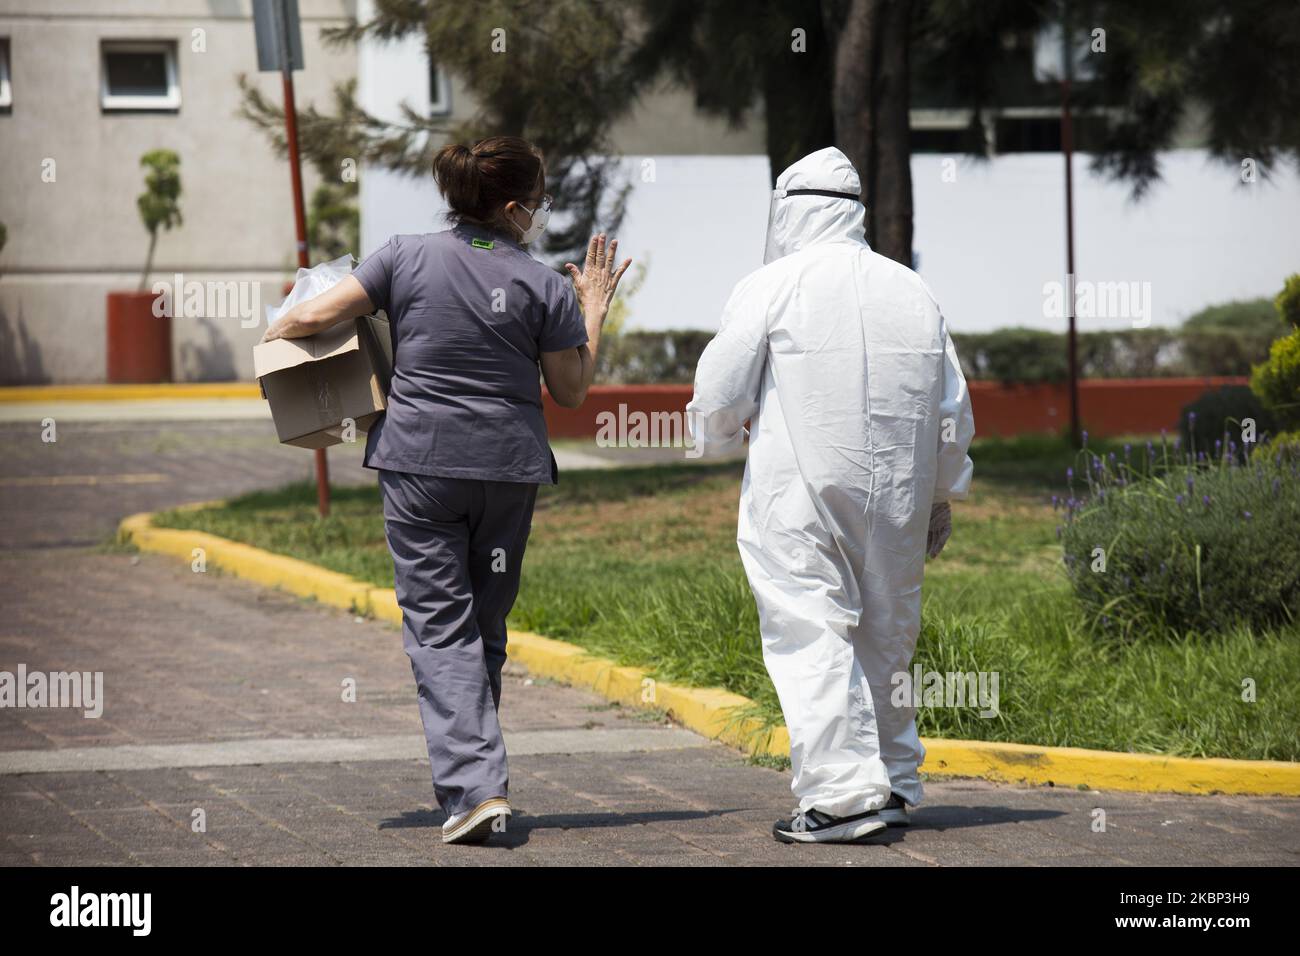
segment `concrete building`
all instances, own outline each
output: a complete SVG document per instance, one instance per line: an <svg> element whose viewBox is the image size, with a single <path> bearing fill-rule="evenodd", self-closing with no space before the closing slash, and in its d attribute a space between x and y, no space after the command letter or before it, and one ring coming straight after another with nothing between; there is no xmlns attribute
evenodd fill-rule
<svg viewBox="0 0 1300 956"><path fill-rule="evenodd" d="M0 0L0 164L7 172L0 207L9 240L0 254L0 383L103 381L105 374L105 297L108 290L135 289L149 242L134 201L144 185L139 156L154 148L174 148L181 156L183 226L160 235L152 278L256 288L261 306L275 302L295 263L289 171L260 130L239 116L238 74L246 74L274 102L280 102L279 76L257 72L250 0ZM1208 303L1273 294L1295 266L1300 180L1290 167L1244 184L1239 169L1209 161L1194 120L1162 160L1164 178L1140 204L1130 200L1127 186L1092 176L1085 153L1076 158L1076 258L1080 282L1096 285L1094 314L1081 316L1081 330L1175 323ZM971 159L956 152L970 118L920 89L915 92L913 168L917 264L958 331L979 331L1010 325L1064 328L1052 309L1052 287L1064 284L1063 179L1050 86L1032 84L1038 53L1024 51L1025 104L987 119L987 159ZM770 187L761 111L739 129L695 112L689 92L665 86L642 99L611 135L632 186L620 246L646 269L644 283L630 301L629 327L713 329L732 285L761 262ZM370 0L299 0L306 69L296 74L299 104L329 108L333 85L356 75L361 106L381 118L399 119L402 104L431 116L468 117L475 105L462 79L436 69L419 38L339 50L322 47L319 29L370 15ZM364 167L359 174L362 257L396 233L441 230L445 210L432 181ZM173 319L175 377L180 380L248 379L258 327L228 311Z"/></svg>
<svg viewBox="0 0 1300 956"><path fill-rule="evenodd" d="M239 283L266 304L278 302L281 285L297 266L288 165L274 154L265 134L237 114L241 96L236 77L246 75L276 104L282 99L279 75L258 72L250 0L0 0L0 56L9 101L0 114L0 221L6 225L7 242L0 254L0 384L104 381L106 292L137 288L149 241L135 202L143 187L142 153L167 148L180 154L182 225L159 236L152 280ZM252 346L261 334L227 309L222 314L173 319L174 375L179 380L250 379ZM327 105L334 83L356 75L356 51L325 49L318 38L321 26L342 24L356 12L351 0L299 0L306 70L296 74L298 103Z"/></svg>

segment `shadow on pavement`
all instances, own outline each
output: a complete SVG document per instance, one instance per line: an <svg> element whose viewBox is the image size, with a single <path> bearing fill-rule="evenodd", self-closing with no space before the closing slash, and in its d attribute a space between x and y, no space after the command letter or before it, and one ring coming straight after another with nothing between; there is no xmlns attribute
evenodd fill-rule
<svg viewBox="0 0 1300 956"><path fill-rule="evenodd" d="M950 830L1009 823L1017 823L1046 820L1067 815L1064 811L996 806L940 806L922 808L913 812L908 829ZM890 835L905 831L893 830Z"/></svg>
<svg viewBox="0 0 1300 956"><path fill-rule="evenodd" d="M520 845L533 830L552 829L591 829L689 821L720 817L734 813L751 812L755 808L733 808L710 811L589 812L585 813L531 815L515 808L503 845ZM447 816L440 810L406 811L399 816L381 821L378 829L440 828Z"/></svg>

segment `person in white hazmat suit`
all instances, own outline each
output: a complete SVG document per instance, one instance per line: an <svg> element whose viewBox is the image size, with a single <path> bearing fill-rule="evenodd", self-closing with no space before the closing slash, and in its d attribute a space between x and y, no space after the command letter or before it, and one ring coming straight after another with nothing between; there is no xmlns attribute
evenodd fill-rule
<svg viewBox="0 0 1300 956"><path fill-rule="evenodd" d="M749 445L738 519L738 547L758 608L765 664L775 685L789 732L796 811L773 832L782 842L852 842L907 822L907 808L923 798L917 769L924 759L910 691L899 693L919 636L924 555L937 556L951 531L949 501L966 497L973 469L967 451L975 428L966 384L939 308L922 280L909 269L872 251L865 240L859 175L842 151L827 147L796 162L779 176L772 198L764 266L738 282L724 310L720 330L700 358L688 415L698 455L723 454L742 449L749 421Z"/></svg>

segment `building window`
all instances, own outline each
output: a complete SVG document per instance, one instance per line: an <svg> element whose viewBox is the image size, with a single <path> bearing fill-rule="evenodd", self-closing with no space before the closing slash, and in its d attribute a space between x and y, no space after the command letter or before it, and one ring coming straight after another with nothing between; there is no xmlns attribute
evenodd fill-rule
<svg viewBox="0 0 1300 956"><path fill-rule="evenodd" d="M9 39L5 37L0 37L0 113L8 113L12 106L12 89L10 80L9 51Z"/></svg>
<svg viewBox="0 0 1300 956"><path fill-rule="evenodd" d="M915 153L983 153L987 152L986 133L973 111L968 109L912 109L909 114L911 151Z"/></svg>
<svg viewBox="0 0 1300 956"><path fill-rule="evenodd" d="M101 49L101 105L104 111L174 111L180 109L180 91L177 73L176 44L172 41L103 41Z"/></svg>
<svg viewBox="0 0 1300 956"><path fill-rule="evenodd" d="M997 153L1034 152L1062 152L1061 123L1059 111L1033 109L1007 110L996 117L995 126L995 148ZM1108 113L1104 110L1093 110L1086 112L1074 112L1072 121L1073 149L1079 152L1093 152L1103 148L1108 124Z"/></svg>
<svg viewBox="0 0 1300 956"><path fill-rule="evenodd" d="M999 116L996 121L995 148L998 153L1029 152L1060 152L1062 148L1061 137L1061 122L1059 116L1049 117L1019 116Z"/></svg>
<svg viewBox="0 0 1300 956"><path fill-rule="evenodd" d="M430 115L443 116L451 113L451 94L449 78L445 72L430 58L430 85L429 89L430 107Z"/></svg>

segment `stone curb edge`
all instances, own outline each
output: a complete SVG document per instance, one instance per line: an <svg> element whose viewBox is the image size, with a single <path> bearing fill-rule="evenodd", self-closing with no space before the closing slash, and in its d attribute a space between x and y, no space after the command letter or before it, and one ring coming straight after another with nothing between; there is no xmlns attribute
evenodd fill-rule
<svg viewBox="0 0 1300 956"><path fill-rule="evenodd" d="M981 741L923 739L927 754L923 770L930 776L976 777L1003 783L1022 783L1146 792L1300 796L1300 762L1193 758ZM721 689L685 687L652 679L645 670L596 657L577 646L526 632L510 631L509 656L536 675L595 690L610 701L636 707L664 709L682 726L753 754L785 757L790 750L786 727L765 727L759 719L743 715L753 704L748 698ZM315 565L202 532L155 528L150 512L127 517L119 526L119 539L145 550L193 561L195 548L203 548L206 562L236 576L356 613L400 624L402 616L392 589L378 588Z"/></svg>

